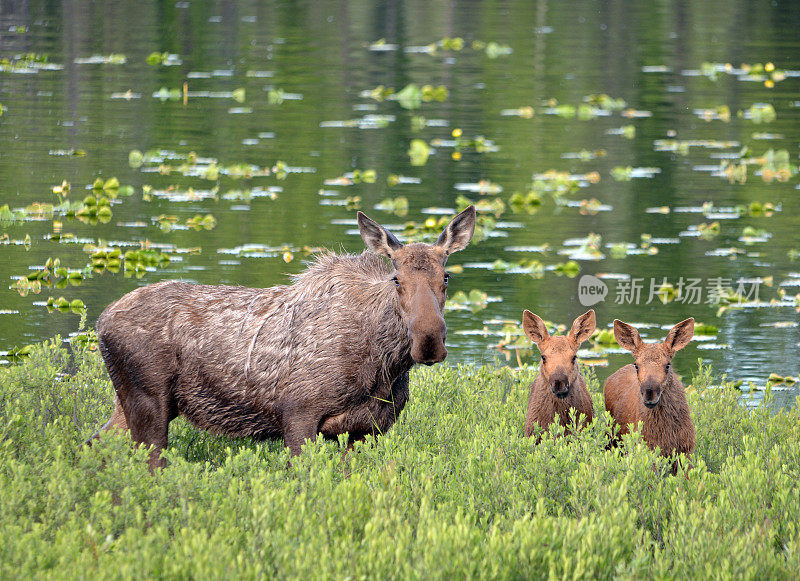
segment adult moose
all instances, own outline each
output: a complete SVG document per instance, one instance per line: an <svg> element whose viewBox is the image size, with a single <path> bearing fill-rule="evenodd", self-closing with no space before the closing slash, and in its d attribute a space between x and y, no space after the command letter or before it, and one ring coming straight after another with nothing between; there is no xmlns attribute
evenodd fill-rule
<svg viewBox="0 0 800 581"><path fill-rule="evenodd" d="M449 255L466 247L474 232L476 213L471 205L450 222L434 244L416 243L403 245L395 236L359 211L358 228L369 251L358 255L323 253L289 285L264 289L200 285L168 280L134 290L106 308L97 322L100 350L116 390L113 417L99 430L129 429L135 442L152 446L150 469L165 465L160 453L167 444L169 422L181 414L195 425L214 433L263 439L281 436L293 456L300 453L303 442L320 434L331 439L348 431L351 441L383 432L393 425L409 398L409 369L416 363L431 365L446 359L444 309L448 277L444 267Z"/></svg>

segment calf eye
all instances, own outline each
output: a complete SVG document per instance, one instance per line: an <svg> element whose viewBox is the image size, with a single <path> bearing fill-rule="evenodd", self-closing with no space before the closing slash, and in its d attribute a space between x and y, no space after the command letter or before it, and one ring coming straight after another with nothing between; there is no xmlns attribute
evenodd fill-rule
<svg viewBox="0 0 800 581"><path fill-rule="evenodd" d="M572 358L572 362L573 364L576 363L577 357L575 354Z"/></svg>
<svg viewBox="0 0 800 581"><path fill-rule="evenodd" d="M445 273L444 276L444 281L443 281L445 286L448 284L450 276L448 273Z"/></svg>
<svg viewBox="0 0 800 581"><path fill-rule="evenodd" d="M396 287L398 288L400 287L400 283L396 275L393 279L392 279Z"/></svg>
<svg viewBox="0 0 800 581"><path fill-rule="evenodd" d="M546 358L543 354L541 357L541 363L544 364L546 362Z"/></svg>
<svg viewBox="0 0 800 581"><path fill-rule="evenodd" d="M638 364L634 363L635 370L638 372L639 368L638 369Z"/></svg>
<svg viewBox="0 0 800 581"><path fill-rule="evenodd" d="M669 371L671 367L671 362L666 364L665 369L666 372L670 372Z"/></svg>

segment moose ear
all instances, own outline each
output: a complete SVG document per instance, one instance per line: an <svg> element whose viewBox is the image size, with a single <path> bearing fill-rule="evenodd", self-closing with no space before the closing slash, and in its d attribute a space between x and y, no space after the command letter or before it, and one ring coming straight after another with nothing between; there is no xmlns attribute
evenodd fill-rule
<svg viewBox="0 0 800 581"><path fill-rule="evenodd" d="M574 320L568 335L569 339L577 346L579 346L591 336L595 329L596 325L595 313L594 310L590 310Z"/></svg>
<svg viewBox="0 0 800 581"><path fill-rule="evenodd" d="M675 325L670 331L664 342L665 347L673 354L687 345L692 340L694 329L694 318L689 318Z"/></svg>
<svg viewBox="0 0 800 581"><path fill-rule="evenodd" d="M643 343L637 330L632 326L617 319L614 319L614 335L619 345L628 350L635 353Z"/></svg>
<svg viewBox="0 0 800 581"><path fill-rule="evenodd" d="M476 218L476 211L474 206L470 205L463 211L456 216L452 220L440 235L435 245L443 249L446 255L462 250L468 245L474 233Z"/></svg>
<svg viewBox="0 0 800 581"><path fill-rule="evenodd" d="M549 334L543 320L538 316L528 310L524 310L523 315L523 329L525 333L535 344L539 345L546 340L549 339Z"/></svg>
<svg viewBox="0 0 800 581"><path fill-rule="evenodd" d="M401 242L396 237L374 221L369 218L363 213L359 211L357 217L360 234L366 245L371 251L391 258L395 252L403 246Z"/></svg>

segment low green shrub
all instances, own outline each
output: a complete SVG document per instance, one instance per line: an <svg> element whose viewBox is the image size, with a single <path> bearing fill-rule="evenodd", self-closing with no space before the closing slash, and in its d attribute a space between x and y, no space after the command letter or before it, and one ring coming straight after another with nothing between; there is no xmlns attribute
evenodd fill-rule
<svg viewBox="0 0 800 581"><path fill-rule="evenodd" d="M554 425L538 445L523 436L527 391L535 370L444 365L412 371L411 400L395 426L381 437L358 443L346 453L346 440L310 442L292 463L282 444L210 436L179 419L171 425L167 468L151 476L146 465L147 451L133 446L125 434L107 434L92 447L79 447L110 415L114 391L99 357L83 343L66 347L57 339L36 347L27 361L0 371L0 578L145 578L521 578L708 577L795 578L800 570L800 420L798 409L773 413L765 403L751 411L738 403L739 393L731 387L716 387L709 370L701 367L687 392L697 432L697 448L686 471L669 477L669 463L651 452L636 433L626 436L621 448L605 451L610 420L603 410L601 387L590 372L589 385L598 414L595 423L578 435L559 438L560 428Z"/></svg>

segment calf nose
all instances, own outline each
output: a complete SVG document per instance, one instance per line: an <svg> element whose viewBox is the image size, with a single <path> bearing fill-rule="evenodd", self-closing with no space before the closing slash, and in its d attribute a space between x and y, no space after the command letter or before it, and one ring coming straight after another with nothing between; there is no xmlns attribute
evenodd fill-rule
<svg viewBox="0 0 800 581"><path fill-rule="evenodd" d="M560 399L565 398L569 392L570 384L568 379L564 373L552 376L551 377L551 389L554 395Z"/></svg>
<svg viewBox="0 0 800 581"><path fill-rule="evenodd" d="M652 409L659 404L661 395L661 389L659 383L652 381L645 381L641 387L641 392L643 403L647 408Z"/></svg>

